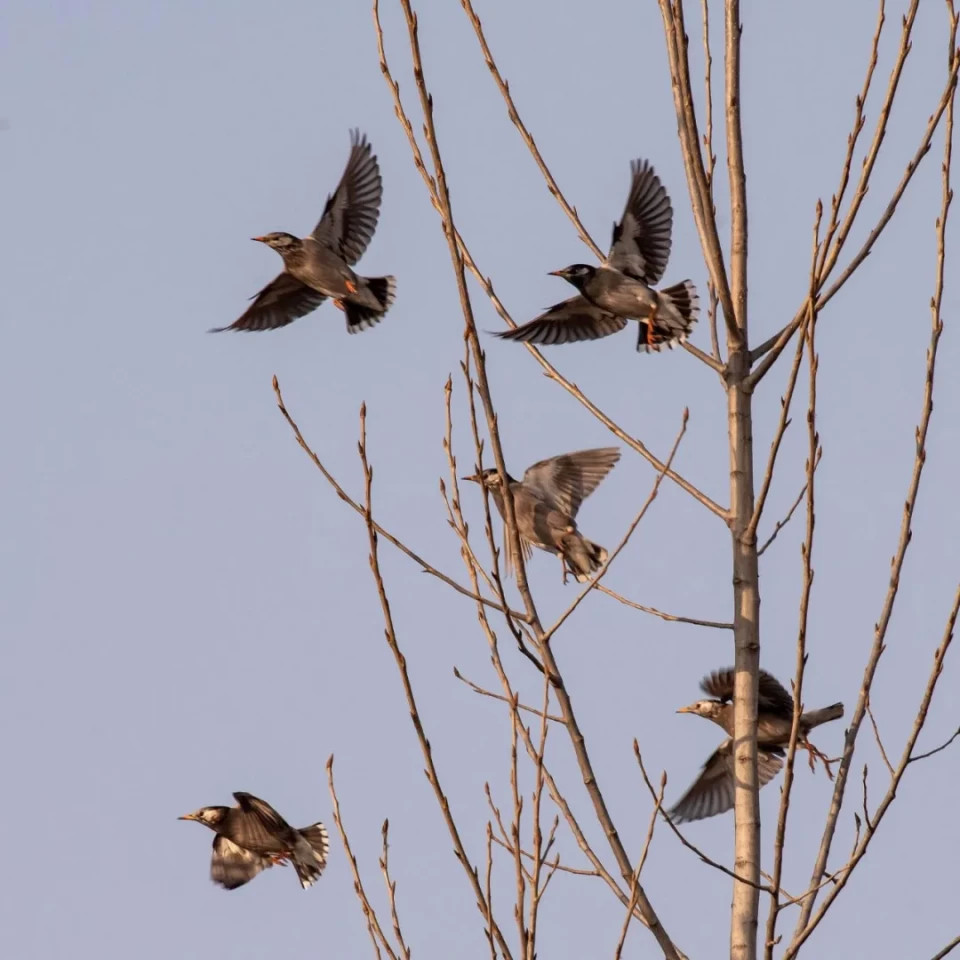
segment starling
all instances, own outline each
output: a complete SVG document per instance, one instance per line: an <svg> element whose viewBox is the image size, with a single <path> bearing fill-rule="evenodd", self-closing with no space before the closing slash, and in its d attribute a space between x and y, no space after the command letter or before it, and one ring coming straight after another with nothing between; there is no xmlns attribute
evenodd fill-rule
<svg viewBox="0 0 960 960"><path fill-rule="evenodd" d="M533 320L512 330L494 334L500 338L539 344L560 344L601 338L622 330L630 318L639 321L637 349L646 352L685 341L697 319L700 303L694 284L688 280L658 291L652 288L662 277L670 254L673 212L669 196L650 164L642 159L631 162L632 182L622 219L613 228L611 248L605 261L598 267L578 263L550 273L565 279L579 290L579 295L554 305Z"/></svg>
<svg viewBox="0 0 960 960"><path fill-rule="evenodd" d="M310 236L301 239L288 233L277 232L251 238L272 247L284 260L284 271L259 292L243 315L228 327L215 328L211 332L227 330L263 330L281 327L315 310L329 296L345 313L348 333L356 333L379 322L394 300L396 280L392 276L369 278L359 276L350 268L358 261L368 245L377 226L382 196L382 183L377 161L365 136L354 130L351 136L351 150L344 173L334 193L328 197L322 216Z"/></svg>
<svg viewBox="0 0 960 960"><path fill-rule="evenodd" d="M575 452L540 461L529 467L521 481L506 477L512 493L515 513L524 556L529 560L533 545L561 557L565 576L568 568L579 582L585 582L606 560L608 554L605 549L582 536L577 529L575 518L582 501L595 489L621 457L618 448L601 448ZM504 513L500 476L496 469L486 469L482 473L462 479L480 483L489 491L502 518ZM511 566L509 549L506 554L508 571Z"/></svg>
<svg viewBox="0 0 960 960"><path fill-rule="evenodd" d="M326 864L330 840L325 827L319 822L299 830L292 828L270 805L248 793L234 792L237 807L215 806L205 807L179 818L203 823L215 832L211 864L211 880L228 889L234 889L248 882L264 869L288 860L293 863L302 887L307 889L319 878Z"/></svg>
<svg viewBox="0 0 960 960"><path fill-rule="evenodd" d="M728 737L706 762L698 778L669 813L675 823L697 820L723 813L734 806L735 779L733 751L734 707L732 702L734 691L734 668L716 670L701 681L701 689L714 699L699 700L677 711L681 713L693 713L711 720L725 730ZM793 698L775 678L765 671L760 670L758 700L758 783L761 788L776 776L783 764L784 749L789 742L793 719L794 705ZM815 727L843 716L843 703L836 703L830 706L802 714L799 721L798 744L809 750L811 754L826 759L807 739L808 733Z"/></svg>

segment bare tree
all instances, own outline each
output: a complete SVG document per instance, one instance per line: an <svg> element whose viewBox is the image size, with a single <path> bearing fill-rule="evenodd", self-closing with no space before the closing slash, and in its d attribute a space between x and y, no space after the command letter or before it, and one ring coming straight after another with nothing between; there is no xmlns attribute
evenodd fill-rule
<svg viewBox="0 0 960 960"><path fill-rule="evenodd" d="M373 14L380 65L417 169L446 239L465 327L460 387L445 383L447 476L440 481L447 521L460 546L465 580L428 562L374 516L371 455L366 442L366 410L361 410L359 450L365 489L353 496L330 474L296 424L275 381L276 399L297 440L341 498L360 515L367 534L372 575L384 617L386 645L393 654L429 780L481 919L478 938L492 958L535 957L540 907L558 870L601 880L624 907L623 927L608 936L613 955L620 958L632 920L647 928L666 959L683 958L680 932L666 929L641 879L658 823L664 822L704 863L732 878L730 958L795 958L830 911L864 857L910 766L947 747L960 731L934 749L917 753L917 743L938 685L960 605L959 585L933 653L933 664L898 759L888 752L872 708L871 693L911 539L911 527L924 469L940 337L951 177L954 98L960 58L954 0L945 1L941 94L876 223L866 223L863 201L871 187L904 71L909 67L919 0L907 3L892 64L881 68L881 40L891 28L881 0L874 35L865 41L866 72L861 89L851 92L853 119L832 197L813 211L805 297L785 311L781 330L754 346L748 322L748 195L741 110L741 14L738 0L723 3L722 81L713 74L710 21L722 5L702 0L697 10L705 73L702 85L692 80L686 5L680 0L659 0L688 193L708 277L711 351L683 344L690 357L717 373L726 400L730 471L729 504L718 504L672 465L687 425L687 412L678 415L676 442L660 457L595 403L532 345L526 349L545 374L654 469L651 489L617 548L553 623L543 621L526 575L512 496L504 484L505 545L514 562L518 601L511 600L488 500L484 494L486 554L462 514L456 450L465 425L476 467L489 463L506 478L497 412L473 309L472 277L507 326L516 325L456 224L452 187L447 178L429 79L422 63L417 14L410 0L400 0L407 36L391 40L409 51L415 95L403 97L374 0ZM806 889L791 895L782 888L791 795L803 702L808 610L812 591L817 469L822 455L817 426L817 329L834 297L863 266L921 170L938 176L927 156L938 137L942 145L942 201L933 219L936 239L930 334L914 458L889 580L835 775L832 796ZM735 853L730 867L698 850L663 811L664 775L655 786L634 749L653 802L643 849L631 856L612 817L552 641L575 609L593 592L602 592L649 615L732 634L734 663ZM437 767L393 620L379 557L382 538L473 603L499 691L455 674L474 693L502 701L510 718L511 742L506 809L499 785L486 787L490 813L487 824L457 824ZM602 583L606 574L667 480L678 486L730 529L732 612L728 623L666 612L621 596ZM761 654L759 558L800 508L806 517L793 695L794 717L769 871L762 870L757 769L758 680ZM334 812L376 956L409 957L417 950L404 939L389 863L386 822L380 862L390 923L381 923L350 847L334 785L331 759L328 767ZM758 536L803 370L806 374L806 467L795 501L762 542ZM599 258L603 255L561 190L513 99L471 0L460 3L513 125L577 234ZM866 718L886 768L879 801L870 799L865 765L853 844L842 866L829 865L842 806L858 777L853 757ZM753 405L762 381L792 346L792 359L765 465L753 453ZM575 785L557 782L547 746L571 750L608 850L595 849L567 797ZM524 704L500 651L503 635L523 653L523 664L539 678L540 701ZM730 236L721 238L714 191L718 150L726 157ZM510 874L514 888L513 929L494 910L493 891ZM567 831L586 859L583 868L561 861L556 840ZM462 838L467 830L485 837L486 863L472 863ZM462 388L468 413L466 425L455 424L451 396ZM789 907L797 914L792 933L784 936L782 915ZM714 103L722 103L723 138L715 137ZM879 98L871 136L865 104ZM760 928L761 894L770 905ZM864 237L857 249L848 247L852 234ZM532 791L520 786L531 773Z"/></svg>

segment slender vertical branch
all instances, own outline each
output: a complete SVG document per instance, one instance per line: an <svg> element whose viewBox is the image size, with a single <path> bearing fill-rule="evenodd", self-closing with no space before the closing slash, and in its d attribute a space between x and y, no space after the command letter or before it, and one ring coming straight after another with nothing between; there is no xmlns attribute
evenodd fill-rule
<svg viewBox="0 0 960 960"><path fill-rule="evenodd" d="M927 353L923 397L920 420L915 432L915 458L903 511L897 547L891 561L890 581L874 631L874 639L869 653L860 694L846 736L843 756L838 770L831 803L809 885L810 891L803 900L791 944L784 956L784 960L794 956L839 891L834 889L814 920L813 913L820 882L824 875L851 767L856 740L865 715L873 680L884 649L887 630L898 593L901 574L912 535L912 520L926 460L926 442L933 411L934 379L939 342L943 327L941 312L946 254L946 225L953 194L951 186L952 142L958 54L956 46L958 19L952 0L947 0L949 45L948 74L950 93L945 109L944 152L942 167L942 195L940 212L936 222L937 258L934 295L931 299L931 335ZM955 602L926 696L932 695L944 653L950 641L958 610ZM913 742L926 717L923 705L917 719ZM862 845L868 843L874 829L868 821ZM887 795L891 800L900 776L891 785Z"/></svg>
<svg viewBox="0 0 960 960"><path fill-rule="evenodd" d="M451 812L448 799L442 788L434 761L431 746L424 729L407 667L406 659L399 646L393 622L391 609L379 565L378 536L372 513L372 489L373 469L368 462L366 446L366 407L364 403L360 413L360 438L358 449L364 476L364 515L368 535L370 568L375 582L384 620L386 642L395 659L412 721L426 766L425 773L434 792L453 842L455 855L463 867L476 898L477 906L484 918L490 916L477 870L472 865L461 840L460 833ZM501 952L506 959L511 957L508 945L498 925L494 921L493 931Z"/></svg>
<svg viewBox="0 0 960 960"><path fill-rule="evenodd" d="M794 774L794 768L803 704L802 698L804 674L807 660L806 645L809 606L814 576L812 561L815 521L815 472L821 451L816 423L817 375L819 362L815 347L816 320L814 291L818 236L815 228L810 274L809 303L810 314L805 327L809 369L807 423L808 451L806 465L806 534L801 548L802 564L802 583L796 651L796 661L793 692L794 698L794 712L784 771L784 777L774 845L774 860L771 902L767 920L764 952L765 960L773 960L773 949L776 942L776 926L781 906L779 902L784 856L787 821Z"/></svg>

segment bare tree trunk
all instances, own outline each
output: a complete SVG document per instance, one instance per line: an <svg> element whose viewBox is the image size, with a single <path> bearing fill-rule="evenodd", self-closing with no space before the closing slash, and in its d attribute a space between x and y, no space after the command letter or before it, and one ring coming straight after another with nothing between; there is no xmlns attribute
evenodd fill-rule
<svg viewBox="0 0 960 960"><path fill-rule="evenodd" d="M752 426L752 394L742 382L749 368L746 347L731 354L728 393L728 425L730 448L731 527L733 554L735 665L735 728L734 732L736 784L735 795L735 872L748 883L734 883L731 924L730 955L733 960L751 960L755 959L759 901L759 849L760 829L757 780L757 751L756 736L759 657L759 595L756 533L749 528L754 506Z"/></svg>
<svg viewBox="0 0 960 960"><path fill-rule="evenodd" d="M755 960L757 951L760 822L759 817L756 737L759 658L759 594L756 532L751 522L754 509L752 426L752 391L745 379L751 371L747 331L747 208L740 105L740 26L739 0L727 0L725 7L725 108L727 154L731 204L731 238L730 255L731 297L734 315L727 323L728 364L727 379L730 464L730 526L733 544L734 629L735 643L734 736L735 778L735 872L749 882L734 884L730 936L730 960Z"/></svg>

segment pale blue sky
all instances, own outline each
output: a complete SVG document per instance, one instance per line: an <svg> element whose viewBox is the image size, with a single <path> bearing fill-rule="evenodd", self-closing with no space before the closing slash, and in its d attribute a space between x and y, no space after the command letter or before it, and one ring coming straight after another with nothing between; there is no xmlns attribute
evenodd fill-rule
<svg viewBox="0 0 960 960"><path fill-rule="evenodd" d="M379 521L462 580L458 549L440 503L443 382L462 357L462 323L445 245L380 74L369 6L357 0L171 4L11 0L0 14L1 282L4 536L0 540L5 867L0 878L0 942L16 960L371 955L339 840L318 887L302 894L290 871L276 870L231 894L208 881L209 833L175 817L244 789L265 797L295 824L322 818L334 832L322 765L333 751L344 815L368 885L380 904L379 825L389 815L400 906L414 957L484 956L481 922L426 783L369 574L361 521L341 504L296 446L272 399L274 372L305 434L348 489L358 493L357 410L365 399ZM853 705L884 591L909 476L928 336L941 138L890 230L818 326L822 446L806 701ZM656 3L479 3L494 53L559 182L601 243L622 208L631 157L649 157L670 191L678 214L667 281L706 277L688 205ZM791 318L806 286L813 205L833 192L875 17L874 4L744 4L744 95L751 230L751 334L756 343ZM594 595L554 641L605 793L629 852L637 856L651 808L629 748L638 736L651 770L669 769L668 800L684 790L719 739L716 728L672 711L695 698L700 675L733 659L729 634L661 622ZM523 321L570 291L547 271L590 256L548 192L507 116L458 3L420 2L421 38L458 225L515 318ZM927 958L956 933L957 753L946 752L911 771L866 863L807 950L812 957ZM507 712L457 684L452 666L487 686L494 683L473 609L384 544L381 557L398 629L446 790L473 858L482 859L486 780L507 805ZM277 333L207 336L208 327L230 323L281 262L249 237L272 230L309 231L342 170L352 126L366 131L381 161L385 193L380 226L360 269L398 275L398 301L377 329L351 338L331 305ZM874 695L882 730L899 754L958 578L956 294L950 269L928 462L910 556ZM686 353L636 356L631 334L548 353L559 368L658 453L666 453L686 404L692 413L678 468L719 502L727 501L725 401L715 376ZM725 526L668 484L608 580L634 600L699 617L730 618L730 542ZM510 468L612 439L573 399L545 380L524 348L487 339L489 370ZM660 831L645 872L646 888L668 929L691 958L725 955L730 884ZM854 245L873 224L939 96L946 53L943 5L925 3L884 152ZM544 904L541 957L612 956L623 913L601 882L558 875ZM786 682L793 670L802 523L795 520L762 560L763 664ZM612 547L646 495L654 473L628 451L580 516L586 535ZM785 887L803 889L830 785L799 769ZM806 439L799 407L760 532L763 536L800 490ZM529 568L544 615L560 612L573 594L542 553ZM958 725L952 660L921 743L932 747ZM755 449L765 458L785 377L780 366L759 390ZM415 91L398 7L382 10L390 58L411 105ZM565 739L555 730L551 765L586 823L591 815ZM731 859L732 817L691 825L689 836L722 861ZM537 676L509 650L505 653L526 698L537 697ZM463 416L455 427L461 473L474 461ZM506 875L494 899L509 932L513 885ZM626 955L656 957L654 941L635 928ZM901 11L892 4L880 65L889 64ZM779 789L762 791L766 853ZM844 809L837 850L848 849L857 790ZM880 796L880 759L865 735L856 760L870 762ZM501 323L474 285L480 327ZM834 723L816 741L834 754L844 731ZM566 832L558 844L566 863L584 864ZM468 490L464 504L480 535L480 498ZM699 9L688 16L697 65Z"/></svg>

